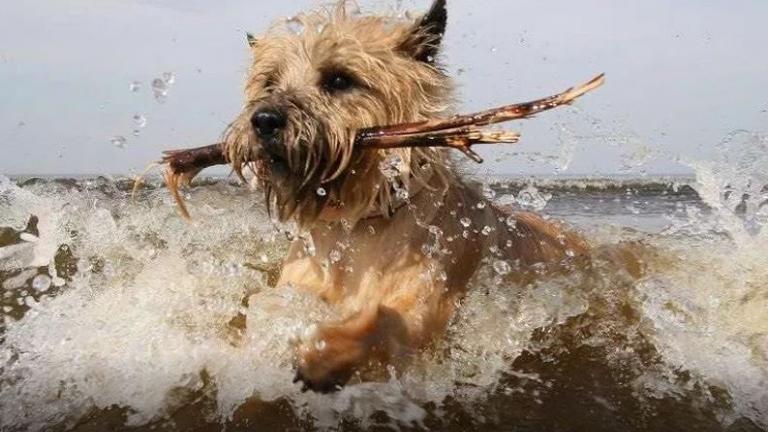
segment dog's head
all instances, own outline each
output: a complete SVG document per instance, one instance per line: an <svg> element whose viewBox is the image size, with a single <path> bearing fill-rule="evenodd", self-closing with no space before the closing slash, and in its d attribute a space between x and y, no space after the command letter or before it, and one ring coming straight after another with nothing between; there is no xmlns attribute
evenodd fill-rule
<svg viewBox="0 0 768 432"><path fill-rule="evenodd" d="M246 85L246 103L243 112L227 131L225 138L229 158L238 174L247 166L255 172L265 190L268 208L275 210L282 221L293 217L303 226L320 218L344 218L352 222L374 211L389 212L395 204L398 190L402 199L407 193L409 183L427 181L445 157L442 152L424 149L383 151L355 149L355 132L362 128L410 122L442 116L451 108L452 81L440 69L436 59L446 26L447 13L445 0L436 0L428 13L414 21L378 16L362 16L349 12L345 1L329 10L301 15L274 26L262 37L247 36L254 57Z"/></svg>

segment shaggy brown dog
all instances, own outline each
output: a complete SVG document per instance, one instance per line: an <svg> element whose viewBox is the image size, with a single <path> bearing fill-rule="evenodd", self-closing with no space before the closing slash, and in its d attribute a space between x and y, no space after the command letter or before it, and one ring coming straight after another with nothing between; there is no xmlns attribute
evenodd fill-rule
<svg viewBox="0 0 768 432"><path fill-rule="evenodd" d="M290 284L315 294L336 307L340 314L338 321L325 323L298 350L297 379L314 391L333 391L372 360L395 365L444 331L473 274L486 259L505 261L514 274L566 261L587 251L585 241L532 213L501 211L461 178L447 151L427 148L382 151L355 149L354 132L361 128L444 117L451 113L453 85L436 60L447 21L446 0L436 0L428 13L415 22L349 13L344 3L329 10L300 15L288 25L275 26L262 38L249 37L254 59L246 85L246 108L225 134L228 157L236 171L247 165L255 169L266 193L267 205L283 221L294 220L305 234L293 244L283 266L279 284Z"/></svg>

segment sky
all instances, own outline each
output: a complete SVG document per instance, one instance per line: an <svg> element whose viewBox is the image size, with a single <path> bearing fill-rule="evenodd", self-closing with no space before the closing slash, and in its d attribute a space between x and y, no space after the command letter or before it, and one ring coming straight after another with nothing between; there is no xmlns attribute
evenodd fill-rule
<svg viewBox="0 0 768 432"><path fill-rule="evenodd" d="M461 113L548 96L605 71L608 84L572 106L504 127L523 132L523 141L518 145L480 149L488 162L473 169L482 174L644 175L686 173L691 162L714 157L727 134L740 130L762 133L768 129L768 25L768 2L755 0L545 0L533 2L510 0L449 0L449 25L441 58L457 81ZM214 143L242 106L242 84L250 59L244 32L262 33L271 22L323 4L313 0L272 1L252 0L1 0L3 13L0 17L0 175L135 174L157 158L162 150ZM430 0L359 0L363 12L392 13L427 10ZM174 76L163 101L156 99L151 82ZM126 138L122 149L113 142L119 136Z"/></svg>

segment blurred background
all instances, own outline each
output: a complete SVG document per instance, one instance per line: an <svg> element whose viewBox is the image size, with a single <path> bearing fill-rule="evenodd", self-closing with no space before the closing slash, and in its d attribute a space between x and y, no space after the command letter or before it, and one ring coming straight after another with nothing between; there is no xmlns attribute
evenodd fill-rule
<svg viewBox="0 0 768 432"><path fill-rule="evenodd" d="M653 0L616 2L607 0L525 2L502 0L449 0L450 23L443 59L459 84L462 112L546 96L586 80L601 72L607 73L608 85L569 108L507 127L525 133L520 145L482 150L488 163L475 169L481 174L510 175L547 174L629 176L688 173L691 161L709 158L729 135L740 130L765 131L768 120L768 59L766 55L768 3L749 0ZM201 0L34 0L19 2L4 0L0 22L0 175L136 174L165 149L212 144L241 107L241 88L250 57L243 34L264 32L270 22L322 4L316 1L267 2L252 0L205 1ZM430 1L359 1L363 12L401 14L408 10L423 13Z"/></svg>

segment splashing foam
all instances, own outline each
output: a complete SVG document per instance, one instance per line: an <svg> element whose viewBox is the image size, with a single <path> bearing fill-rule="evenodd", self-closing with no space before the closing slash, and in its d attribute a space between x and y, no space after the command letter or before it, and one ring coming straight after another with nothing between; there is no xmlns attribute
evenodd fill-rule
<svg viewBox="0 0 768 432"><path fill-rule="evenodd" d="M534 283L522 289L505 284L491 262L477 275L441 347L425 353L408 368L380 382L352 385L335 395L302 394L292 382L293 344L314 324L335 315L329 307L291 287L271 288L269 282L286 246L284 232L273 228L254 197L244 191L221 184L196 189L189 198L199 214L192 226L178 217L164 191L148 193L139 204L131 204L123 193L106 186L76 188L44 184L21 188L0 176L0 225L22 230L31 214L39 217L40 240L20 248L18 244L0 248L0 268L28 278L29 268L50 266L60 245L68 245L76 259L77 272L58 293L36 300L18 320L5 316L4 341L0 356L0 426L40 430L58 424L71 425L95 408L105 410L115 406L126 408L128 425L142 425L161 419L189 401L180 395L215 388L215 417L226 421L248 400L288 400L299 418L310 418L316 427L335 427L350 417L364 426L381 423L380 412L396 424L421 425L429 415L426 405L439 406L448 398L467 404L481 402L500 387L520 354L546 344L533 334L599 311L595 299L627 304L641 317L631 331L605 315L594 326L633 335L635 331L651 342L662 359L660 379L654 382L644 370L634 370L638 386L649 397L677 396L682 390L664 377L684 369L700 381L726 390L733 408L730 419L745 416L760 425L768 425L768 321L764 312L768 306L768 256L768 232L763 228L766 196L757 188L768 164L755 160L731 172L732 160L707 167L697 166L699 192L713 209L712 214L694 212L647 241L663 251L661 262L649 262L648 276L626 285L625 276L607 269L596 275L572 274ZM731 148L734 153L757 155L765 139L740 141L745 148ZM729 189L749 194L747 206L731 205ZM611 341L594 337L583 342L612 349ZM623 241L620 233L605 242ZM23 289L14 281L8 289Z"/></svg>
<svg viewBox="0 0 768 432"><path fill-rule="evenodd" d="M290 287L270 288L261 269L275 264L284 245L266 226L270 226L261 210L229 188L198 191L193 198L200 214L192 227L181 221L163 193L151 194L142 205L129 205L124 198L92 199L98 191L50 190L50 185L22 189L3 178L2 193L9 198L3 206L3 225L21 227L30 213L50 218L50 229L41 229L41 241L49 252L33 261L19 261L19 268L49 264L59 244L67 244L78 258L78 272L59 294L34 303L20 321L6 320L0 392L2 425L43 429L53 424L71 424L94 408L106 410L113 406L128 408L127 425L142 425L169 414L178 402L173 396L179 389L200 390L210 381L216 388L217 416L229 419L238 407L253 397L266 401L289 398L300 412L311 415L318 427L332 427L349 415L366 423L378 411L403 424L419 424L425 417L423 402L439 402L456 392L456 382L467 386L465 398L480 397L483 387L493 386L506 368L508 360L520 354L534 329L552 323L553 317L578 315L586 305L555 285L538 287L521 295L491 283L491 276L480 277L478 284L488 286L471 294L452 328L449 344L462 345L447 358L427 353L405 375L383 382L354 385L333 396L302 394L293 383L293 342L309 328L332 314L323 303ZM243 329L229 325L240 314L248 324ZM221 216L221 209L227 209L238 217Z"/></svg>
<svg viewBox="0 0 768 432"><path fill-rule="evenodd" d="M713 211L706 215L691 211L687 220L679 221L669 228L659 244L669 251L675 263L641 284L643 310L653 331L649 332L662 354L671 365L697 372L708 382L727 390L737 413L768 427L768 313L768 253L768 231L766 227L768 204L768 137L738 130L730 135L719 145L719 155L712 161L690 163L697 173L697 182L692 185Z"/></svg>
<svg viewBox="0 0 768 432"><path fill-rule="evenodd" d="M47 266L53 259L59 244L64 244L65 236L61 228L61 210L65 205L65 201L54 197L45 199L25 190L18 188L7 178L0 175L0 227L7 227L20 231L24 230L31 215L36 215L38 219L37 229L45 241L27 242L9 247L0 249L0 271L18 268Z"/></svg>

